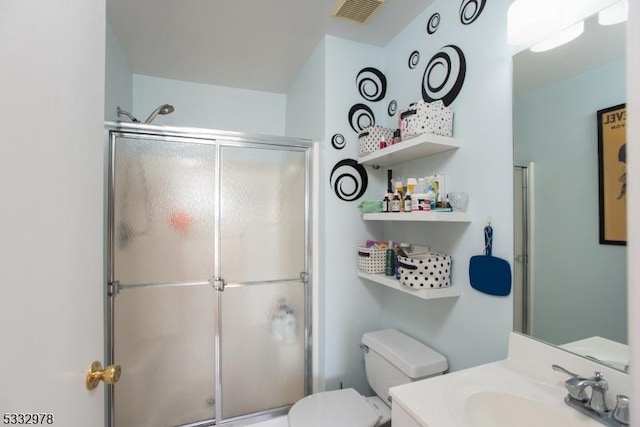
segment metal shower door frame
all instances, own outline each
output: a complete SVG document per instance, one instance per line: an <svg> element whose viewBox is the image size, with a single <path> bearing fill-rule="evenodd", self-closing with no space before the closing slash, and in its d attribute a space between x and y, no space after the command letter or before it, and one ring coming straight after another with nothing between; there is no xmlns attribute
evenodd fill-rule
<svg viewBox="0 0 640 427"><path fill-rule="evenodd" d="M534 286L535 286L533 269L534 261L534 245L533 241L534 229L534 185L533 181L534 173L534 165L532 162L527 164L514 164L514 171L518 171L521 175L522 187L518 188L514 187L514 200L516 199L515 192L520 192L522 205L518 207L514 205L514 210L518 209L521 211L522 221L520 229L514 228L514 234L521 234L522 246L522 254L518 254L514 249L514 262L522 264L521 270L522 296L521 306L522 316L522 333L530 335L533 333L533 326Z"/></svg>
<svg viewBox="0 0 640 427"><path fill-rule="evenodd" d="M305 139L260 135L195 128L169 127L135 123L105 122L106 173L105 188L105 282L104 287L105 361L107 365L119 362L115 359L115 297L118 293L121 285L115 281L114 255L116 230L114 222L115 214L114 204L115 188L115 150L117 137L123 137L169 141L178 143L185 142L215 145L216 149L215 166L215 200L219 202L221 195L221 155L222 147L266 148L275 150L301 152L305 153L304 262L304 269L299 279L304 287L304 396L311 393L312 344L311 337L311 251L312 173L312 141ZM214 328L215 400L215 419L190 424L183 427L200 427L221 425L222 406L221 357L221 337L222 289L217 289L220 277L221 261L220 247L221 213L220 203L216 203L214 211L214 275L209 282L189 283L193 285L210 285L215 289L214 302L217 312ZM115 418L114 397L114 385L105 385L105 427L114 427ZM288 406L224 420L222 424L234 423L239 420L259 415L280 414L286 413ZM173 283L165 283L157 286L178 285ZM232 283L234 287L246 285L239 283Z"/></svg>

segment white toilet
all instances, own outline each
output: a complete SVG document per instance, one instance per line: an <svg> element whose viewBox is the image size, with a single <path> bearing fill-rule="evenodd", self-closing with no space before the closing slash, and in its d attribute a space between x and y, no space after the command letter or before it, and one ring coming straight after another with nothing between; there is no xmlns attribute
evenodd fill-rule
<svg viewBox="0 0 640 427"><path fill-rule="evenodd" d="M380 426L391 420L391 399L388 392L388 388L442 374L448 369L447 358L432 349L395 329L386 329L379 331L364 333L362 340L362 346L365 352L365 364L367 380L378 396L364 397L353 389L336 390L314 394L301 399L292 406L288 415L289 427L369 427Z"/></svg>

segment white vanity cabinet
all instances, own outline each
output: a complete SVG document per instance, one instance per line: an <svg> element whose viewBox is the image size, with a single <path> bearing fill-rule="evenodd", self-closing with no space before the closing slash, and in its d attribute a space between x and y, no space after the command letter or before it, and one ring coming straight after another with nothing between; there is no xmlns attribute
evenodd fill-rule
<svg viewBox="0 0 640 427"><path fill-rule="evenodd" d="M390 166L460 148L460 141L456 138L430 134L422 134L369 154L359 159L359 164L374 166ZM465 212L403 212L401 213L369 213L363 215L363 221L387 221L415 223L427 222L450 223L471 223L471 216ZM438 289L410 289L400 285L399 281L381 274L370 274L359 271L358 275L362 278L415 296L424 299L456 298L460 296L459 288L454 286Z"/></svg>
<svg viewBox="0 0 640 427"><path fill-rule="evenodd" d="M403 407L396 403L392 403L392 426L395 427L424 427L416 421Z"/></svg>

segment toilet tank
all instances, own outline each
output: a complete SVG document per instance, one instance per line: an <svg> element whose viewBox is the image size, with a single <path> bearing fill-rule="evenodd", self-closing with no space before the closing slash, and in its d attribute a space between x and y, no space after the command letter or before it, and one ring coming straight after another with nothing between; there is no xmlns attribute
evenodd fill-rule
<svg viewBox="0 0 640 427"><path fill-rule="evenodd" d="M381 399L390 405L389 388L415 381L442 374L448 369L447 359L441 354L396 329L386 329L380 331L368 332L363 335L362 343L365 347L365 364L367 379L371 387Z"/></svg>

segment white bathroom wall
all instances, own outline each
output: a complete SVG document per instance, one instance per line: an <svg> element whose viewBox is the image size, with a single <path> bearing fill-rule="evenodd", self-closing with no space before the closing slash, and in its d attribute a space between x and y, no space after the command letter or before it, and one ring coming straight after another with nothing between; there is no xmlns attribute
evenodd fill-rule
<svg viewBox="0 0 640 427"><path fill-rule="evenodd" d="M286 96L281 94L195 83L133 74L133 115L143 122L155 108L166 103L175 106L173 114L157 117L153 124L170 125L273 135L285 135Z"/></svg>
<svg viewBox="0 0 640 427"><path fill-rule="evenodd" d="M626 102L625 65L624 58L606 65L552 85L518 97L514 101L514 124L515 160L521 164L535 162L535 234L533 238L535 253L534 273L536 277L534 295L535 312L544 315L533 317L534 336L554 344L562 344L595 335L627 343L627 278L626 273L627 251L625 246L605 245L599 243L598 178L598 164L596 111ZM592 315L596 310L608 313L606 323L601 317ZM571 319L567 321L567 309L571 314ZM563 239L555 238L561 232ZM571 300L577 305L571 308Z"/></svg>
<svg viewBox="0 0 640 427"><path fill-rule="evenodd" d="M457 300L422 300L391 290L384 290L381 314L385 326L398 328L433 347L448 357L451 370L457 370L506 357L508 333L512 330L512 296L500 297L485 295L471 288L467 275L470 256L481 254L484 246L483 230L490 217L494 229L493 254L512 263L513 241L511 99L511 58L506 41L506 14L510 0L487 1L478 19L470 25L462 25L459 18L460 2L437 0L400 33L384 49L386 61L385 70L390 83L390 99L396 99L400 109L422 98L422 81L428 61L446 45L457 45L466 57L466 76L460 93L450 106L454 113L454 136L461 139L461 148L456 151L413 161L403 167L393 167L394 175L417 176L438 173L446 174L446 191L464 191L470 194L468 211L474 220L469 224L399 224L386 226L385 237L393 240L429 244L431 249L451 254L453 259L452 281L463 293ZM428 20L435 12L442 16L437 31L429 35L426 30ZM415 49L421 55L416 69L408 68L409 56ZM443 67L436 67L432 76L434 82L444 75ZM388 126L395 126L395 120L388 120Z"/></svg>
<svg viewBox="0 0 640 427"><path fill-rule="evenodd" d="M314 169L313 174L316 178L313 183L312 212L314 227L312 237L313 253L311 270L312 296L312 374L313 392L324 390L324 355L325 341L324 314L326 310L324 291L324 257L324 238L326 227L325 215L320 213L325 200L324 191L319 191L320 185L317 178L324 169L323 157L326 146L324 142L325 102L325 43L323 39L318 45L292 83L287 92L286 127L286 136L303 136L317 142L314 151Z"/></svg>
<svg viewBox="0 0 640 427"><path fill-rule="evenodd" d="M133 77L131 68L128 59L120 42L116 36L108 22L106 25L105 80L105 121L118 121L117 112L118 105L124 110L129 112L132 110L133 84Z"/></svg>
<svg viewBox="0 0 640 427"><path fill-rule="evenodd" d="M353 387L364 393L370 393L364 373L363 358L358 346L363 332L383 327L398 328L441 351L449 358L452 369L456 370L505 357L508 336L512 321L512 299L485 296L470 288L467 277L468 259L483 250L483 228L490 215L496 230L493 254L512 260L512 233L511 58L506 45L506 2L488 4L479 20L467 28L456 22L458 6L442 1L423 14L385 48L374 47L329 36L325 37L325 130L321 145L323 165L320 172L320 183L324 201L325 245L321 285L324 309L320 316L323 344L321 351L326 389ZM386 169L374 170L367 166L368 190L358 201L347 202L337 198L331 176L335 164L344 159L357 159L357 133L349 126L348 111L355 103L364 103L371 108L378 124L395 127L396 116L390 118L387 112L388 103L394 99L402 106L421 98L421 80L427 61L440 47L453 43L459 45L467 56L468 71L464 89L452 107L456 111L455 130L463 145L458 152L412 162L401 173L447 173L449 190L468 191L471 195L471 212L475 221L470 225L403 225L392 227L362 222L357 206L363 200L380 199L386 187ZM429 244L454 256L454 279L464 292L458 300L425 301L357 278L355 247L370 238L381 238ZM358 92L356 76L363 67L376 67L386 75L388 87L383 101L366 102ZM436 10L448 17L432 43L425 47L425 21ZM305 83L296 89L296 94L309 90L321 66L319 59L312 73L304 71ZM409 71L407 64L409 54L418 49L423 56L419 68ZM331 146L331 138L337 132L345 137L346 145L341 151ZM360 174L353 168L341 168L336 175L345 172L357 178ZM288 106L290 113L303 103L299 100ZM341 183L350 189L350 179ZM491 108L486 108L481 100L487 100ZM291 103L293 91L288 94Z"/></svg>
<svg viewBox="0 0 640 427"><path fill-rule="evenodd" d="M369 188L358 201L345 201L338 198L335 191L336 180L344 193L355 190L351 178L335 179L343 173L359 179L360 174L351 167L338 167L331 180L332 171L337 163L345 159L358 159L357 134L349 125L348 112L353 105L364 102L376 113L376 119L381 120L383 109L380 102L376 103L365 102L360 95L356 83L356 76L361 69L367 67L384 68L384 49L327 36L325 40L326 57L325 74L325 136L322 142L324 153L324 164L320 176L320 188L326 198L322 207L326 225L324 236L324 279L322 284L325 298L324 325L324 348L326 389L337 389L342 381L342 387L353 387L364 393L370 393L364 373L364 361L359 345L363 333L380 327L382 319L378 295L381 291L379 285L365 282L357 277L357 247L375 234L369 225L362 221L358 206L362 200L377 198L379 193L373 189L382 185L377 174L370 168L366 169ZM331 146L331 138L338 132L345 137L346 145L341 151Z"/></svg>
<svg viewBox="0 0 640 427"><path fill-rule="evenodd" d="M322 139L324 134L326 91L325 74L325 43L324 38L318 45L292 83L286 94L286 135L290 137L301 137L318 141Z"/></svg>

